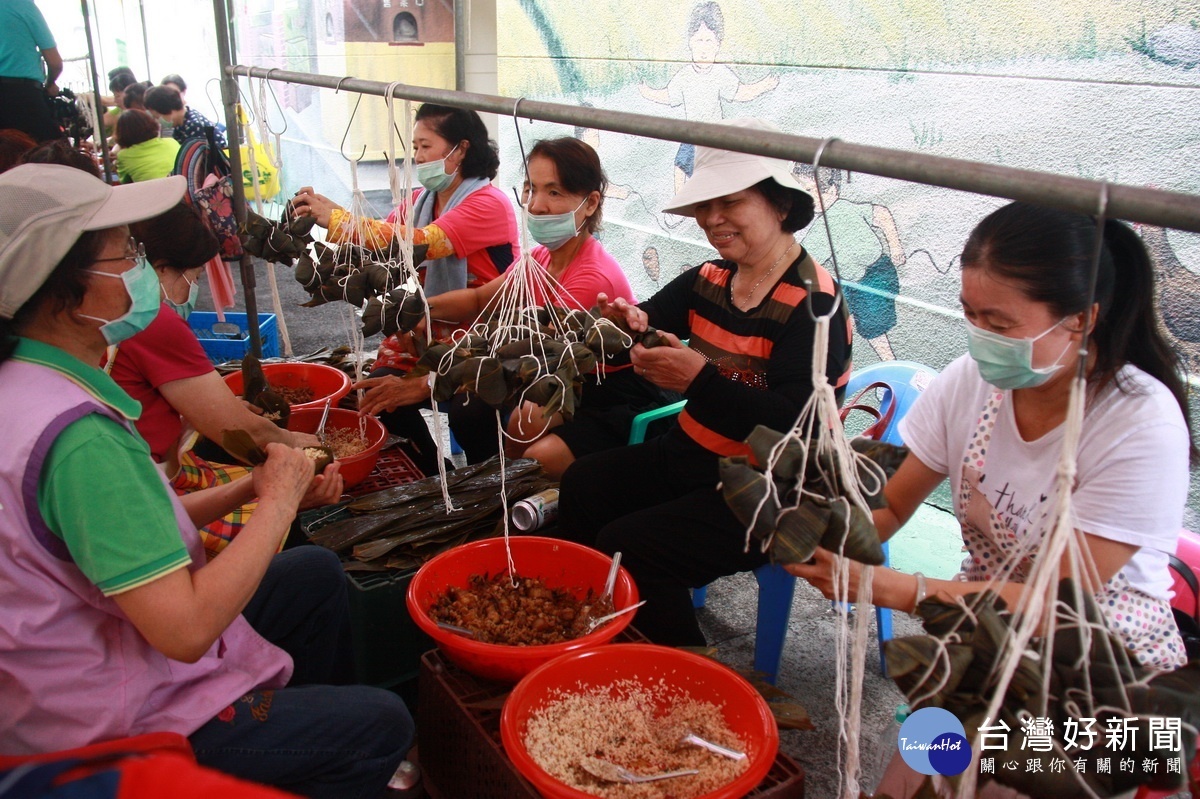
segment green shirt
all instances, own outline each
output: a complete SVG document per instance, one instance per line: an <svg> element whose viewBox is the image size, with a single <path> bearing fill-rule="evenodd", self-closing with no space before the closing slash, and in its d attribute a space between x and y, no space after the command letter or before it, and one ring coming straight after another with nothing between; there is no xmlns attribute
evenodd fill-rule
<svg viewBox="0 0 1200 799"><path fill-rule="evenodd" d="M180 145L173 139L155 138L120 150L117 155L117 165L119 177L123 182L128 179L137 182L167 177L173 172Z"/></svg>
<svg viewBox="0 0 1200 799"><path fill-rule="evenodd" d="M152 461L147 444L135 431L95 412L69 424L55 440L42 467L38 490L38 508L49 529L65 542L76 565L108 597L155 580L190 563L163 479ZM13 358L55 369L131 423L140 415L140 405L127 395L107 374L48 344L21 338Z"/></svg>
<svg viewBox="0 0 1200 799"><path fill-rule="evenodd" d="M3 0L0 4L0 29L3 33L0 37L0 76L14 78L24 78L39 82L46 80L41 51L57 47L55 40L43 16L32 0Z"/></svg>

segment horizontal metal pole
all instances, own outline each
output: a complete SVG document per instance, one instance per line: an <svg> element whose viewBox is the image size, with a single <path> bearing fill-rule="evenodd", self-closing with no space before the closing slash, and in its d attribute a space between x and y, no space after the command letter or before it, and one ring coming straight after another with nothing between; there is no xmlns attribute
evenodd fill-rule
<svg viewBox="0 0 1200 799"><path fill-rule="evenodd" d="M820 165L910 182L1018 200L1094 215L1099 209L1102 181L859 144L832 139L825 145ZM775 132L755 131L752 136L740 129L714 123L704 123L595 108L398 84L391 93L397 98L455 106L498 114L586 127L812 163L824 140ZM1106 216L1155 226L1200 232L1200 196L1109 182ZM383 96L390 84L383 82L237 65L228 68L229 74Z"/></svg>

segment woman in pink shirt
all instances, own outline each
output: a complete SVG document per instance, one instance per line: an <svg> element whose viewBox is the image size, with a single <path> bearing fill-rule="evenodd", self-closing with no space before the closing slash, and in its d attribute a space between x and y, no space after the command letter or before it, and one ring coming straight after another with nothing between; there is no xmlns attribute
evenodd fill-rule
<svg viewBox="0 0 1200 799"><path fill-rule="evenodd" d="M397 208L385 222L357 217L310 187L303 187L291 201L299 214L314 216L318 225L329 229L329 242L354 241L375 250L387 247L396 233L396 221L412 227L413 241L428 247L422 272L425 294L432 297L455 289L482 286L500 275L517 257L519 240L512 203L490 181L496 177L499 161L481 118L474 111L425 103L417 110L413 143L417 177L425 190L415 197L412 209ZM425 380L401 380L416 363L417 354L410 334L398 334L382 341L371 376L354 387L367 390L359 409L364 413L377 413L391 432L410 440L404 447L416 465L427 475L437 470L436 447L419 410L429 405L429 386ZM447 335L452 327L434 331L435 336Z"/></svg>
<svg viewBox="0 0 1200 799"><path fill-rule="evenodd" d="M523 199L530 236L540 244L529 253L578 307L591 308L599 297L634 297L622 268L592 235L600 228L604 192L608 184L597 154L587 143L568 137L538 141L529 153ZM637 413L670 402L673 398L633 373L627 363L620 366L606 365L601 383L589 376L584 379L582 398L572 419L567 422L559 413L544 421L541 408L528 402L509 420L509 457L530 457L540 461L548 474L556 478L576 457L628 443L630 422ZM450 411L450 427L472 464L498 453L495 412L480 401L453 404ZM503 288L508 274L479 287L440 294L428 301L432 318L459 323L474 320ZM547 302L536 282L531 287L539 303ZM555 305L563 305L562 298L552 298Z"/></svg>

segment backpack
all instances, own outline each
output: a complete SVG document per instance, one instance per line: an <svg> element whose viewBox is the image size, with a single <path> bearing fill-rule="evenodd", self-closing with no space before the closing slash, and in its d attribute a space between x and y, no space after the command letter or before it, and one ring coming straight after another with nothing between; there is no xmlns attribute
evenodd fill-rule
<svg viewBox="0 0 1200 799"><path fill-rule="evenodd" d="M237 228L237 222L232 205L233 188L230 164L224 152L215 144L214 129L206 125L204 137L193 137L184 141L177 156L173 174L182 175L187 179L187 191L185 197L191 205L199 210L202 217L216 235L221 245L220 256L225 262L241 260L243 250Z"/></svg>

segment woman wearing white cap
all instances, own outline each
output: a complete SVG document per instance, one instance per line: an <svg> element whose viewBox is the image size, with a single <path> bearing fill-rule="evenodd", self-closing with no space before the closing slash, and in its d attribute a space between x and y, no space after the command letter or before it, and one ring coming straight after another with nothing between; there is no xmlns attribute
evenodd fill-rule
<svg viewBox="0 0 1200 799"><path fill-rule="evenodd" d="M141 408L97 367L106 349L145 327L159 311L160 289L154 272L129 237L128 223L160 214L181 200L185 181L171 178L114 188L78 169L56 165L23 165L0 175L0 407L0 441L0 604L0 735L6 754L36 754L159 730L188 735L201 764L315 796L365 796L379 793L411 744L413 723L402 703L385 690L312 684L345 676L327 652L336 650L347 612L344 583L334 557L313 547L297 585L269 578L278 544L304 498L327 502L342 486L335 468L314 479L311 462L299 451L274 442L251 478L179 499L170 492L132 425ZM258 496L258 510L223 557L206 565L195 529Z"/></svg>
<svg viewBox="0 0 1200 799"><path fill-rule="evenodd" d="M684 273L638 307L618 298L611 304L636 331L651 326L667 333L672 346L646 349L636 344L630 355L636 371L657 386L682 393L688 402L676 425L666 434L639 445L595 454L576 461L562 477L559 527L563 535L609 552L620 551L647 603L638 613L638 627L654 642L676 645L704 644L687 591L724 575L755 568L767 561L757 548L744 552L745 531L717 491L719 458L749 453L744 441L756 425L789 430L811 392L812 347L816 322L810 314L829 314L835 301L835 282L796 242L793 234L813 219L813 199L800 188L784 161L699 146L693 176L664 211L694 217L720 256ZM827 374L834 386L843 386L849 374L849 330L843 302L830 332ZM752 131L775 129L760 120L747 119L728 122Z"/></svg>

